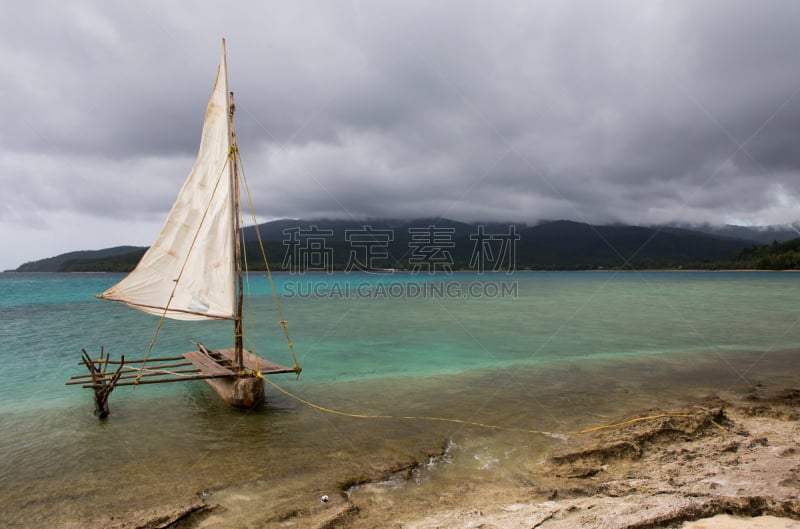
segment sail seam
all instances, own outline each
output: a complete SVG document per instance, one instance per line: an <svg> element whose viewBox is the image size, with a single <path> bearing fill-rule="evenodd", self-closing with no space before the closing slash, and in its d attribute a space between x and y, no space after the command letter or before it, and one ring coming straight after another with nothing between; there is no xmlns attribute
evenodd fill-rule
<svg viewBox="0 0 800 529"><path fill-rule="evenodd" d="M138 310L142 308L162 310L166 310L171 313L177 312L180 313L201 316L208 319L225 320L232 320L233 318L229 316L220 316L211 314L192 311L181 309L164 307L132 302L122 299L116 299L118 298L104 296L102 299L109 301L122 303Z"/></svg>
<svg viewBox="0 0 800 529"><path fill-rule="evenodd" d="M216 182L191 243L189 247L177 277L174 281L173 287L148 348L138 374L135 379L134 383L138 384L142 376L143 371L155 344L157 337L170 309L170 305L174 297L183 274L202 227L205 221L214 197L219 187L224 171L229 166L230 158L230 154L226 159L220 171Z"/></svg>

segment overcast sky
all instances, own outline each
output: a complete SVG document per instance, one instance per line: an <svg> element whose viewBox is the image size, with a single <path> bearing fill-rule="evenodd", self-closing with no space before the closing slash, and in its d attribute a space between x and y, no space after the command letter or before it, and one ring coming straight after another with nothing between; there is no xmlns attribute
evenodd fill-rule
<svg viewBox="0 0 800 529"><path fill-rule="evenodd" d="M650 224L676 221L749 224L785 224L800 220L800 11L799 1L537 1L470 2L466 1L106 2L28 0L4 7L0 25L0 270L62 252L124 244L148 245L155 236L196 156L203 115L216 73L221 37L227 37L230 86L237 93L237 135L259 219L333 217L343 218L440 216L465 221L562 219Z"/></svg>

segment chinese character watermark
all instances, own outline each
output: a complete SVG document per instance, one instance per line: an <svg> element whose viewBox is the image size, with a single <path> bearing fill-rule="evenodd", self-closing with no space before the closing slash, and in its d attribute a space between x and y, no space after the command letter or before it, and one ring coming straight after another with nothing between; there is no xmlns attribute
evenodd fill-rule
<svg viewBox="0 0 800 529"><path fill-rule="evenodd" d="M333 272L333 249L327 245L328 239L333 237L334 233L333 229L320 229L315 225L310 225L308 229L294 228L287 228L283 230L284 238L283 243L287 248L283 263L283 268L293 273L301 273L307 271L316 271Z"/></svg>
<svg viewBox="0 0 800 529"><path fill-rule="evenodd" d="M378 269L389 260L388 244L394 241L394 229L372 229L369 225L360 230L345 230L345 241L350 244L350 254L345 268L345 272L358 271L373 271Z"/></svg>
<svg viewBox="0 0 800 529"><path fill-rule="evenodd" d="M470 235L470 240L475 241L470 259L469 267L476 270L479 274L483 274L488 268L495 272L505 270L508 275L515 271L516 257L516 242L521 238L514 225L510 225L508 234L485 234L483 225L477 225L477 233Z"/></svg>
<svg viewBox="0 0 800 529"><path fill-rule="evenodd" d="M412 273L417 273L424 269L430 274L436 272L438 268L448 274L452 274L452 267L454 263L450 250L456 246L453 240L455 229L430 225L425 228L408 228L410 239L408 244L411 254L409 258L409 265L413 265Z"/></svg>
<svg viewBox="0 0 800 529"><path fill-rule="evenodd" d="M377 228L368 225L355 229L346 229L343 234L335 233L333 228L322 229L315 225L283 229L285 253L281 268L293 273L301 273L307 271L319 271L331 273L336 269L346 272L393 272L397 270L407 270L414 274L425 273L432 275L439 273L450 275L456 269L469 270L482 274L488 271L512 274L516 269L517 243L521 238L514 225L509 225L506 232L488 233L484 225L474 225L475 232L468 234L462 232L456 233L455 227L440 227L433 224L424 227L408 227L408 237L397 237L394 228ZM404 255L401 259L392 256L396 255Z"/></svg>

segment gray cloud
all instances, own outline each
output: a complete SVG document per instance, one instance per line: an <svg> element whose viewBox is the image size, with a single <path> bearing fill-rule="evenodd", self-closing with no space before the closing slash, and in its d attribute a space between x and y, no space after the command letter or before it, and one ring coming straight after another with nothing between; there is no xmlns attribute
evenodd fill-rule
<svg viewBox="0 0 800 529"><path fill-rule="evenodd" d="M0 183L4 191L0 219L0 241L8 246L21 236L58 239L64 250L105 245L98 223L129 225L140 240L127 239L123 230L116 242L147 244L191 165L219 55L219 37L228 37L230 82L238 100L237 127L247 173L260 216L410 217L440 215L463 220L520 220L567 218L596 222L656 223L669 221L779 223L798 221L800 187L800 73L794 61L800 46L800 4L793 1L638 2L517 1L472 6L461 2L358 2L236 3L222 9L210 2L117 4L39 0L8 8L0 26ZM0 267L43 256L10 252ZM56 222L56 213L74 221Z"/></svg>

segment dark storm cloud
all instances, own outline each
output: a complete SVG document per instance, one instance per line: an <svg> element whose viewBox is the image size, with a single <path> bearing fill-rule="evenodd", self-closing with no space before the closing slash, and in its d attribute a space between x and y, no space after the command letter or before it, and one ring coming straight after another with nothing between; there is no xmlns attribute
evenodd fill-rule
<svg viewBox="0 0 800 529"><path fill-rule="evenodd" d="M458 2L363 2L235 3L224 8L209 2L120 4L40 1L16 5L0 23L0 58L3 93L0 105L0 179L5 191L0 218L6 230L33 216L45 227L49 211L131 220L163 217L192 162L219 55L219 37L228 36L230 80L238 101L237 126L247 171L261 216L446 216L466 220L568 218L597 222L653 223L674 221L782 223L797 220L800 194L800 71L795 64L800 45L800 4L792 1L616 2L525 1L475 5Z"/></svg>

